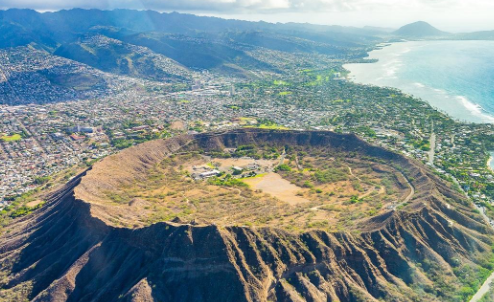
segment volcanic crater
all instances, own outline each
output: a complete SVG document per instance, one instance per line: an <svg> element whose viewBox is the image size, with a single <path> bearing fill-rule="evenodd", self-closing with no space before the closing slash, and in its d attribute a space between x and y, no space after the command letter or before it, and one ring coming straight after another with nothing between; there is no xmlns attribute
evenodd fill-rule
<svg viewBox="0 0 494 302"><path fill-rule="evenodd" d="M89 171L75 190L77 198L90 202L96 216L113 225L132 228L144 227L160 221L174 221L183 223L250 226L270 226L300 232L312 229L323 229L331 231L353 228L362 220L405 206L412 201L415 191L414 186L421 186L420 182L412 183L409 179L421 175L412 175L406 161L400 162L400 158L382 150L352 144L351 137L326 133L268 132L251 130L238 132L205 134L148 143L108 158L97 164Z"/></svg>
<svg viewBox="0 0 494 302"><path fill-rule="evenodd" d="M453 301L464 282L460 272L484 273L491 264L491 247L494 242L493 231L474 208L469 200L418 162L363 141L354 135L319 131L241 129L223 132L187 135L144 143L103 159L89 170L70 181L64 188L48 195L46 205L33 214L15 221L0 238L1 268L0 301L11 301L12 297L38 301L388 301Z"/></svg>

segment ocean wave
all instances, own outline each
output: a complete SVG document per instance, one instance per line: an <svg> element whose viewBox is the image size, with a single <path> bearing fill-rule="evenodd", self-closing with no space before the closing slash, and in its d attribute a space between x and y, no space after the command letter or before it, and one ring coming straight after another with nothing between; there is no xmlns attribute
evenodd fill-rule
<svg viewBox="0 0 494 302"><path fill-rule="evenodd" d="M440 94L445 96L447 95L447 91L443 89L433 88L435 87L430 87L424 84L419 82L414 82L413 85L421 89L433 91L435 93Z"/></svg>
<svg viewBox="0 0 494 302"><path fill-rule="evenodd" d="M392 60L390 60L387 62L381 65L384 67L395 66L397 66L398 67L403 65L403 64L402 60L396 59Z"/></svg>
<svg viewBox="0 0 494 302"><path fill-rule="evenodd" d="M445 43L433 42L410 42L408 43L398 43L384 50L380 50L373 53L379 61L375 64L367 64L364 68L356 69L355 80L367 84L377 85L383 87L392 87L400 89L404 92L427 101L433 106L442 110L458 120L477 123L494 123L494 100L490 97L494 91L492 87L492 75L483 70L480 74L484 77L480 79L471 78L469 74L465 76L460 72L457 74L448 68L444 68L444 62L437 62L437 68L431 69L430 65L435 66L436 62L432 61L437 52L444 52L443 47L447 44L449 49L450 42ZM427 64L414 65L412 69L407 68L416 63L416 57L419 54ZM468 87L466 81L475 81L475 86L480 88ZM428 57L429 51L421 50L418 54L419 49L431 47L431 58ZM490 60L486 70L494 68ZM455 54L455 44L451 44L452 54ZM441 77L446 77L452 81L443 81ZM436 75L439 77L436 82Z"/></svg>
<svg viewBox="0 0 494 302"><path fill-rule="evenodd" d="M451 95L447 91L443 89L439 89L431 87L419 82L415 82L410 84L405 91L416 91L416 93L411 93L414 95L420 95L426 99L433 100L441 100L452 99L456 101L458 107L459 104L459 110L467 111L471 117L466 119L468 120L480 122L494 123L494 116L492 115L480 105L471 101L465 96Z"/></svg>
<svg viewBox="0 0 494 302"><path fill-rule="evenodd" d="M494 116L491 115L486 113L485 109L480 105L472 102L465 97L463 96L458 96L456 97L464 107L474 115L479 117L484 121L492 123L494 123Z"/></svg>
<svg viewBox="0 0 494 302"><path fill-rule="evenodd" d="M462 96L457 96L457 98L463 105L466 108L473 113L482 113L483 109L479 104L476 104L468 100L466 97Z"/></svg>
<svg viewBox="0 0 494 302"><path fill-rule="evenodd" d="M387 70L386 73L387 76L392 76L396 74L396 69L392 68L391 68Z"/></svg>
<svg viewBox="0 0 494 302"><path fill-rule="evenodd" d="M402 61L400 60L392 60L382 65L382 66L385 71L385 73L388 77L395 78L393 77L397 72L403 65Z"/></svg>

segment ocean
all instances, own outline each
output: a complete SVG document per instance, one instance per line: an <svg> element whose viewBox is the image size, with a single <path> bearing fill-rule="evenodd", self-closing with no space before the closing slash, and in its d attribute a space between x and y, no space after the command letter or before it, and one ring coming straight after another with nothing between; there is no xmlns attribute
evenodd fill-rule
<svg viewBox="0 0 494 302"><path fill-rule="evenodd" d="M422 99L430 104L460 121L483 123L494 123L494 41L421 41L413 42L394 43L379 50L371 51L370 59L378 59L378 63L348 64L343 67L351 72L349 76L351 80L358 83L397 88L406 93Z"/></svg>

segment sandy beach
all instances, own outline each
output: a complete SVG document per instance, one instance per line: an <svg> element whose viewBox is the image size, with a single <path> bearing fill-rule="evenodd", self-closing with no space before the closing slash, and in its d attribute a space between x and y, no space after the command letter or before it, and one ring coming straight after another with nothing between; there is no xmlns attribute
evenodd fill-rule
<svg viewBox="0 0 494 302"><path fill-rule="evenodd" d="M494 168L492 166L492 162L494 158L493 155L494 152L490 152L491 156L489 158L487 162L487 168L491 170L493 172L494 172Z"/></svg>

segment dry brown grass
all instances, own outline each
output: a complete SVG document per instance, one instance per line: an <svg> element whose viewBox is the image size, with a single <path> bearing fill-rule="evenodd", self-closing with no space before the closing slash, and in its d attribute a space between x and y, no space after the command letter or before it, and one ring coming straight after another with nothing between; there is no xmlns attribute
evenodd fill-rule
<svg viewBox="0 0 494 302"><path fill-rule="evenodd" d="M334 230L352 227L356 221L381 213L386 210L387 206L407 193L392 182L393 170L376 172L371 168L372 163L357 159L346 160L343 153L337 160L318 155L293 158L296 154L288 154L285 163L293 169L289 172L268 172L259 177L240 179L249 186L228 186L211 184L208 180L194 180L190 175L194 171L193 167L211 167L212 163L226 174L232 172L231 166L245 166L255 161L247 159L229 159L213 158L192 152L166 157L158 163L151 160L149 165L116 170L111 177L106 176L108 182L89 192L93 201L92 211L112 224L123 227L143 227L157 222L172 220L178 218L182 221L200 221L222 225L241 225L274 226L294 231L303 231L309 229L321 229ZM334 168L346 172L346 179L327 183L319 183L313 179L315 171ZM280 160L258 160L260 173L273 168L278 164ZM103 165L106 169L115 168L120 163L120 159L111 159ZM388 194L381 183L383 179L388 179ZM352 196L358 196L358 202L351 203ZM311 182L311 186L303 186L307 181ZM137 168L138 174L130 175ZM101 172L94 173L99 177Z"/></svg>

